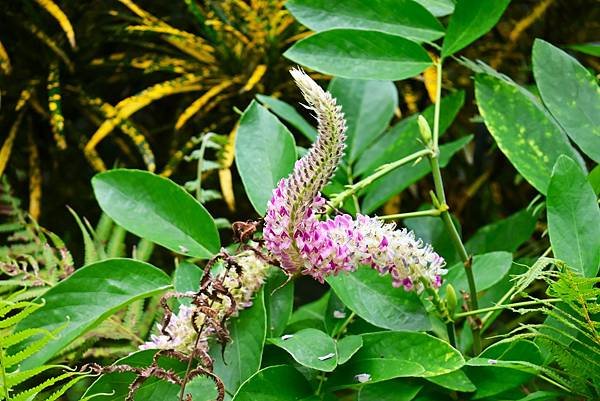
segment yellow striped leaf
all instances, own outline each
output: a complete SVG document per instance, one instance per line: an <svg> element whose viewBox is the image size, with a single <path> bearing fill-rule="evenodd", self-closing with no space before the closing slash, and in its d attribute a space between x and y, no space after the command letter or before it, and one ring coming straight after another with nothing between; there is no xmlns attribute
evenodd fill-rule
<svg viewBox="0 0 600 401"><path fill-rule="evenodd" d="M22 120L23 116L23 112L18 114L17 118L13 124L6 139L3 144L2 148L0 150L0 177L2 176L7 164L11 154L15 138Z"/></svg>
<svg viewBox="0 0 600 401"><path fill-rule="evenodd" d="M221 190L223 198L226 203L229 210L234 212L235 208L235 199L233 189L232 178L232 174L229 168L219 169L218 173Z"/></svg>
<svg viewBox="0 0 600 401"><path fill-rule="evenodd" d="M75 34L72 26L68 18L61 8L57 5L51 0L36 0L37 3L55 18L65 33L72 48L76 48Z"/></svg>
<svg viewBox="0 0 600 401"><path fill-rule="evenodd" d="M142 108L163 97L184 92L196 91L202 88L199 84L200 78L193 74L186 74L186 75L167 81L156 84L136 94L121 101L115 106L116 112L115 116L103 122L102 124L94 134L85 147L86 151L94 149L98 143L108 135L124 120Z"/></svg>
<svg viewBox="0 0 600 401"><path fill-rule="evenodd" d="M53 135L59 149L63 150L66 149L67 145L64 134L64 117L62 113L62 99L60 87L60 71L58 62L54 62L50 65L47 85L48 95L48 106L50 113L50 122Z"/></svg>
<svg viewBox="0 0 600 401"><path fill-rule="evenodd" d="M184 111L179 117L175 125L175 129L178 130L194 115L214 97L233 84L232 80L226 80L215 86L210 89L199 98L190 105Z"/></svg>
<svg viewBox="0 0 600 401"><path fill-rule="evenodd" d="M266 72L267 71L267 67L265 64L261 64L256 67L252 74L243 88L242 87L241 93L249 91L260 81Z"/></svg>
<svg viewBox="0 0 600 401"><path fill-rule="evenodd" d="M35 36L47 46L64 62L71 73L74 69L74 64L63 50L58 46L54 40L53 40L41 30L36 26L32 24L25 24L25 27L29 29L31 33Z"/></svg>
<svg viewBox="0 0 600 401"><path fill-rule="evenodd" d="M11 73L11 66L10 59L6 50L1 41L0 42L0 70L4 71L5 74L8 75Z"/></svg>
<svg viewBox="0 0 600 401"><path fill-rule="evenodd" d="M30 132L28 138L29 146L28 144L29 156L29 213L34 220L39 220L41 209L42 187L42 176L39 161L39 153L32 135Z"/></svg>

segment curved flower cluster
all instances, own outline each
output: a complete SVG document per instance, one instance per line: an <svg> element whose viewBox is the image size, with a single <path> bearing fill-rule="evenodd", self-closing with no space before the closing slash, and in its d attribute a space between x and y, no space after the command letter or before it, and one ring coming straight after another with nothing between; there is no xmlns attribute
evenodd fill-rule
<svg viewBox="0 0 600 401"><path fill-rule="evenodd" d="M394 224L384 224L377 219L361 215L354 219L348 214L340 215L331 220L319 221L317 216L326 202L319 193L331 178L343 154L346 127L343 114L335 99L316 84L313 80L300 70L292 70L292 74L310 108L315 111L320 135L307 154L299 160L290 176L280 181L269 202L265 219L264 236L266 247L280 262L282 267L291 272L301 272L312 276L322 282L329 275L335 275L342 271L352 271L361 265L369 265L381 273L391 275L394 286L421 292L424 287L423 281L437 289L441 284L441 276L446 273L445 262L430 246L415 238L415 234L405 229L395 230Z"/></svg>
<svg viewBox="0 0 600 401"><path fill-rule="evenodd" d="M333 97L316 84L305 72L294 68L291 73L297 85L300 89L307 103L306 107L314 112L318 121L318 138L305 156L298 160L291 175L287 178L280 181L268 206L268 212L265 218L264 238L272 252L280 261L283 268L289 271L295 271L303 265L302 256L294 241L294 237L303 230L306 220L314 217L314 211L324 204L324 200L320 197L319 192L331 179L343 155L346 125L343 113Z"/></svg>
<svg viewBox="0 0 600 401"><path fill-rule="evenodd" d="M172 315L166 327L158 323L157 327L159 335L151 335L151 340L141 345L139 349L154 349L173 350L188 354L193 352L197 333L194 326L202 329L197 347L208 350L208 340L216 332L212 324L205 324L207 317L204 313L200 312L195 305L188 306L181 305L177 314ZM263 284L268 273L269 265L255 255L254 251L246 251L232 257L233 261L242 268L239 273L234 269L226 269L216 277L216 281L222 281L222 285L235 301L236 315L241 310L251 306L253 297ZM215 312L211 320L221 321L226 315L231 305L231 298L223 297L218 301L212 302L210 308Z"/></svg>

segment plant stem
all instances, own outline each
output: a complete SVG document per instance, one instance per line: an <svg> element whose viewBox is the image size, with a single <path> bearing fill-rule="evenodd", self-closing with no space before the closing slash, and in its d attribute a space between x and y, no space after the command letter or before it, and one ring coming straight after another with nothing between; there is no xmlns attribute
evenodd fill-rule
<svg viewBox="0 0 600 401"><path fill-rule="evenodd" d="M440 215L452 242L460 257L464 266L469 285L470 298L469 296L471 310L478 310L478 305L477 292L472 269L472 261L465 248L461 238L449 212L449 208L447 204L439 162L439 142L442 76L442 61L441 59L436 62L437 69L436 86L436 95L434 113L433 140L430 145L431 153L429 153L429 157L435 189L435 194L439 203L437 206L440 211ZM481 345L480 328L478 323L472 326L473 336L473 351L477 356L481 351Z"/></svg>
<svg viewBox="0 0 600 401"><path fill-rule="evenodd" d="M560 298L548 298L550 299L537 300L525 301L514 303L509 304L497 305L490 307L458 313L455 314L456 319L457 318L475 315L477 314L519 307L551 303L557 303L563 300Z"/></svg>
<svg viewBox="0 0 600 401"><path fill-rule="evenodd" d="M382 165L372 174L354 184L350 185L347 189L333 197L330 202L330 206L327 208L329 213L332 209L342 204L346 198L357 193L378 179L389 173L395 169L401 166L431 154L431 149L423 149L394 162Z"/></svg>
<svg viewBox="0 0 600 401"><path fill-rule="evenodd" d="M378 219L383 220L396 220L400 219L420 217L427 216L433 216L435 217L440 216L441 212L439 209L429 209L427 210L419 211L402 213L386 215L382 216L377 216Z"/></svg>
<svg viewBox="0 0 600 401"><path fill-rule="evenodd" d="M348 183L351 185L355 184L354 183L354 179L353 175L352 168L353 167L349 166L347 168L347 175ZM356 213L360 213L360 206L357 195L353 193L352 197Z"/></svg>

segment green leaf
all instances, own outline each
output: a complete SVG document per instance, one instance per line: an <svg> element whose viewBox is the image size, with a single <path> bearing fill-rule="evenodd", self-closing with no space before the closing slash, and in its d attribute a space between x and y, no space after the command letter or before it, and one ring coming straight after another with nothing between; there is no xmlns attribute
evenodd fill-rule
<svg viewBox="0 0 600 401"><path fill-rule="evenodd" d="M47 291L41 298L45 300L45 304L26 318L17 326L17 331L35 327L52 331L61 326L67 324L44 349L23 363L20 368L25 369L42 364L83 334L99 324L103 320L131 302L157 294L170 287L170 279L164 272L147 263L128 259L108 259L81 268L72 275Z"/></svg>
<svg viewBox="0 0 600 401"><path fill-rule="evenodd" d="M373 172L382 164L393 162L423 148L420 142L420 133L416 115L412 115L402 120L387 131L381 136L368 148L357 162L355 168L355 173L364 176ZM454 119L464 104L465 95L464 91L457 91L443 98L441 102L440 123L440 135L443 135ZM432 127L433 126L434 114L434 106L429 106L421 113Z"/></svg>
<svg viewBox="0 0 600 401"><path fill-rule="evenodd" d="M99 260L97 249L96 251L96 246L89 233L88 230L74 210L68 206L67 207L69 211L75 220L82 234L84 245L84 264L87 265Z"/></svg>
<svg viewBox="0 0 600 401"><path fill-rule="evenodd" d="M220 240L214 221L205 208L180 186L169 180L149 172L137 170L116 169L96 175L92 180L95 195L102 210L120 226L134 234L163 246L175 252L200 258L209 258L220 250Z"/></svg>
<svg viewBox="0 0 600 401"><path fill-rule="evenodd" d="M416 396L423 387L423 385L414 381L410 381L405 379L396 379L372 384L368 384L361 388L358 397L358 401L410 401Z"/></svg>
<svg viewBox="0 0 600 401"><path fill-rule="evenodd" d="M493 26L498 22L504 11L510 2L510 0L458 0L453 14L450 18L446 35L443 42L442 55L443 58L447 57L462 49L492 29Z"/></svg>
<svg viewBox="0 0 600 401"><path fill-rule="evenodd" d="M93 399L100 401L124 401L129 391L129 385L135 380L136 374L132 372L125 373L110 373L102 375L89 387L84 396L95 395ZM176 400L181 388L177 385L152 377L142 384L137 391L135 397L135 401ZM186 388L186 393L192 394L194 401L213 401L218 395L213 381L205 377L195 377ZM144 350L129 355L117 361L114 365L126 365L139 368L144 368L150 365L156 350ZM187 367L186 363L162 356L159 360L159 366L165 369L171 369L182 377Z"/></svg>
<svg viewBox="0 0 600 401"><path fill-rule="evenodd" d="M405 165L388 174L377 181L368 188L362 203L362 209L363 213L370 213L374 211L394 195L400 192L430 172L430 166L427 160L423 160L413 165ZM473 135L468 135L454 141L441 145L440 150L439 163L442 168L446 166L454 155L465 146L473 139Z"/></svg>
<svg viewBox="0 0 600 401"><path fill-rule="evenodd" d="M541 193L546 194L552 168L557 158L562 154L568 155L577 161L581 159L571 146L566 136L535 98L523 89L514 84L490 75L480 74L476 76L476 94L479 110L485 121L487 127L501 150L523 177Z"/></svg>
<svg viewBox="0 0 600 401"><path fill-rule="evenodd" d="M525 366L525 364L531 364L538 365L542 363L539 351L536 345L531 342L522 340L509 343L502 343L493 345L486 349L478 358L474 358L468 361L465 369L469 379L473 382L477 389L472 399L478 399L495 395L519 386L529 381L535 372L533 368ZM513 365L512 361L516 361Z"/></svg>
<svg viewBox="0 0 600 401"><path fill-rule="evenodd" d="M567 46L567 47L586 54L597 57L600 57L600 42L591 42L589 43L575 44Z"/></svg>
<svg viewBox="0 0 600 401"><path fill-rule="evenodd" d="M231 320L228 325L231 340L226 346L223 355L219 346L212 347L211 352L214 362L214 373L221 378L225 385L226 390L230 393L235 393L242 383L249 378L260 369L264 344L266 336L266 316L263 289L253 298L253 305L248 309L241 311L238 317Z"/></svg>
<svg viewBox="0 0 600 401"><path fill-rule="evenodd" d="M600 194L600 165L597 165L589 174L587 179L592 187L595 194L598 195Z"/></svg>
<svg viewBox="0 0 600 401"><path fill-rule="evenodd" d="M304 366L317 370L329 372L333 371L337 365L337 353L335 340L322 331L310 328L307 328L285 337L277 338L272 338L267 341L283 349L284 349L299 363Z"/></svg>
<svg viewBox="0 0 600 401"><path fill-rule="evenodd" d="M203 270L198 266L192 263L185 261L181 261L175 270L174 274L173 283L175 291L183 293L188 292L197 292L200 287L200 281L203 275ZM177 300L180 305L191 305L191 298L178 298Z"/></svg>
<svg viewBox="0 0 600 401"><path fill-rule="evenodd" d="M376 270L366 267L362 267L351 273L342 273L334 277L330 277L326 280L344 304L368 322L376 326L393 330L429 330L431 326L424 307L415 292L407 292L402 289L392 287L390 276L381 276Z"/></svg>
<svg viewBox="0 0 600 401"><path fill-rule="evenodd" d="M427 377L426 380L433 383L445 388L456 391L465 392L472 392L477 389L462 370L456 370L446 374L431 377Z"/></svg>
<svg viewBox="0 0 600 401"><path fill-rule="evenodd" d="M485 290L500 282L510 269L512 264L512 253L499 251L500 252L494 252L473 256L472 268L476 286L478 292ZM469 292L468 282L463 264L460 262L449 268L447 274L444 278L444 282L452 285L458 295L462 291Z"/></svg>
<svg viewBox="0 0 600 401"><path fill-rule="evenodd" d="M545 105L570 137L584 153L597 162L600 162L600 88L595 77L574 58L558 48L540 39L536 39L533 48L533 70L538 89Z"/></svg>
<svg viewBox="0 0 600 401"><path fill-rule="evenodd" d="M267 107L275 114L282 119L286 121L301 132L304 136L312 142L317 138L317 130L310 124L298 113L294 107L283 101L273 97L257 94L256 97L261 103Z"/></svg>
<svg viewBox="0 0 600 401"><path fill-rule="evenodd" d="M243 384L233 398L233 401L299 401L313 395L313 390L302 374L292 367L285 365L267 367L259 371Z"/></svg>
<svg viewBox="0 0 600 401"><path fill-rule="evenodd" d="M556 162L548 190L547 207L548 230L553 252L555 257L562 260L585 277L596 277L600 266L600 209L598 205L596 195L583 172L577 164L566 156L560 156Z"/></svg>
<svg viewBox="0 0 600 401"><path fill-rule="evenodd" d="M394 110L398 107L398 95L395 85L390 81L380 81L352 80L340 78L334 78L329 85L328 91L337 99L337 103L342 106L347 121L346 158L352 163L360 156L363 151L387 129L394 114Z"/></svg>
<svg viewBox="0 0 600 401"><path fill-rule="evenodd" d="M524 209L512 215L502 219L497 222L487 225L479 229L474 235L470 237L465 246L468 252L472 254L481 254L496 251L500 251L515 252L519 246L529 239L534 232L537 219L530 211Z"/></svg>
<svg viewBox="0 0 600 401"><path fill-rule="evenodd" d="M400 80L416 76L433 63L425 50L418 44L402 37L379 32L348 29L335 29L328 31L324 31L308 37L298 42L291 48L285 52L284 56L295 62L320 72L346 78L386 80Z"/></svg>
<svg viewBox="0 0 600 401"><path fill-rule="evenodd" d="M264 107L253 101L242 115L236 136L235 147L235 162L248 197L255 210L262 216L266 213L267 204L272 195L273 190L281 179L288 175L292 171L296 158L295 142L293 136L283 124Z"/></svg>
<svg viewBox="0 0 600 401"><path fill-rule="evenodd" d="M331 293L329 291L319 299L313 302L303 305L294 311L289 321L286 330L293 332L309 327L325 330L325 315L330 297Z"/></svg>
<svg viewBox="0 0 600 401"><path fill-rule="evenodd" d="M431 12L434 16L439 17L445 16L453 13L455 5L453 0L414 0L418 3L422 5Z"/></svg>
<svg viewBox="0 0 600 401"><path fill-rule="evenodd" d="M344 364L361 348L363 344L362 337L359 335L350 335L346 336L339 340L337 340L336 346L338 358L338 364Z"/></svg>
<svg viewBox="0 0 600 401"><path fill-rule="evenodd" d="M363 347L345 364L336 369L328 381L327 386L331 388L338 388L358 385L361 377L370 383L374 383L400 377L428 377L442 375L461 368L465 362L461 354L446 342L428 334L415 332L385 332L371 333L362 335L363 341Z"/></svg>
<svg viewBox="0 0 600 401"><path fill-rule="evenodd" d="M349 28L383 32L408 38L417 41L432 41L444 35L444 28L436 18L423 6L411 0L371 0L367 2L363 0L347 0L340 2L325 0L289 0L285 5L299 22L316 32L338 28Z"/></svg>
<svg viewBox="0 0 600 401"><path fill-rule="evenodd" d="M266 283L264 289L266 295L265 300L265 305L267 316L267 337L279 337L284 331L292 315L294 298L294 285L293 281L288 282L285 286L281 287L287 280L287 276L279 269L272 269L271 274Z"/></svg>

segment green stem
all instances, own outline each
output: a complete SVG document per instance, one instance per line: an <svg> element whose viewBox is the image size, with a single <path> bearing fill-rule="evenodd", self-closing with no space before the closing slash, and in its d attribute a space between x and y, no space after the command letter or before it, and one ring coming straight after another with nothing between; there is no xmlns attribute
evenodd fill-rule
<svg viewBox="0 0 600 401"><path fill-rule="evenodd" d="M397 220L401 219L421 217L428 216L433 216L435 217L440 216L441 212L439 209L429 209L427 210L419 211L402 213L380 216L376 217L381 220Z"/></svg>
<svg viewBox="0 0 600 401"><path fill-rule="evenodd" d="M348 326L353 320L356 315L355 311L354 313L353 311L346 319L338 331L338 332L335 337L337 341L340 337L344 332Z"/></svg>
<svg viewBox="0 0 600 401"><path fill-rule="evenodd" d="M458 313L455 314L455 317L458 318L470 316L488 312L492 312L500 310L509 309L518 307L535 305L553 303L561 302L563 300L560 298L548 298L550 299L537 300L525 301L501 305L497 305L490 307Z"/></svg>
<svg viewBox="0 0 600 401"><path fill-rule="evenodd" d="M354 183L354 179L352 169L352 167L348 166L347 169L347 175L348 183L351 185L355 184ZM359 202L357 197L356 194L353 194L352 197L356 213L360 213L361 211Z"/></svg>
<svg viewBox="0 0 600 401"><path fill-rule="evenodd" d="M469 286L470 298L470 310L478 310L478 305L477 292L472 269L472 261L467 252L449 212L449 208L447 204L439 162L439 142L442 76L442 60L439 60L436 64L437 69L436 94L434 113L433 140L430 146L431 154L430 152L429 157L435 189L435 193L438 203L437 207L440 211L440 215L452 242L462 261L464 266ZM481 343L480 328L478 323L472 326L473 336L473 350L476 355L481 352Z"/></svg>
<svg viewBox="0 0 600 401"><path fill-rule="evenodd" d="M331 212L331 209L341 205L346 198L357 193L371 184L376 180L382 177L401 166L431 154L431 149L423 149L394 162L382 165L372 174L356 183L351 185L344 191L336 195L331 199L329 208L327 212Z"/></svg>

